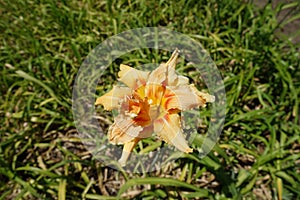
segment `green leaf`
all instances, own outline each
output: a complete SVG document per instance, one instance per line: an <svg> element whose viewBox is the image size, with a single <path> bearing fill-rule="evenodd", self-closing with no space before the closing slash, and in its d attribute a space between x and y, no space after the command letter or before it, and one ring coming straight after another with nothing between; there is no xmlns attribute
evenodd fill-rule
<svg viewBox="0 0 300 200"><path fill-rule="evenodd" d="M165 178L147 177L145 178L137 178L128 180L120 189L118 193L118 197L128 189L136 185L141 185L146 184L155 185L170 186L174 187L183 188L196 191L199 192L207 193L207 191L203 189L201 189L197 187L187 183L179 181L175 179Z"/></svg>

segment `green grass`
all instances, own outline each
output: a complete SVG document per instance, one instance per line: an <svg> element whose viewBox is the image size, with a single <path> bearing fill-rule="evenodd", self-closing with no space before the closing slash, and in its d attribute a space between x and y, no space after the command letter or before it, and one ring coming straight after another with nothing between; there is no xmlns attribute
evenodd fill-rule
<svg viewBox="0 0 300 200"><path fill-rule="evenodd" d="M114 199L118 197L143 199L193 199L197 198L214 199L300 199L300 136L299 99L300 93L299 44L293 44L287 36L278 37L275 33L282 25L277 22L276 15L280 10L290 8L295 10L299 9L299 3L278 6L273 10L270 4L258 10L253 4L235 0L211 1L137 1L133 0L110 1L76 0L56 2L48 0L38 1L4 0L0 2L0 64L1 68L0 85L0 142L0 199ZM134 174L105 167L88 152L77 137L72 115L72 86L81 63L91 50L107 38L128 29L152 26L163 26L188 35L201 43L211 55L221 72L225 83L227 99L226 119L223 131L218 143L207 157L200 159L191 154L184 156L155 172L140 174ZM107 88L114 83L119 63L130 63L136 65L154 61L160 62L167 57L149 54L145 51L122 57L107 70L107 79L98 86ZM99 116L107 118L107 122L100 120L101 124L106 131L112 114L106 112L99 112ZM181 71L191 78L195 78L192 71ZM300 15L295 15L292 19L297 19Z"/></svg>

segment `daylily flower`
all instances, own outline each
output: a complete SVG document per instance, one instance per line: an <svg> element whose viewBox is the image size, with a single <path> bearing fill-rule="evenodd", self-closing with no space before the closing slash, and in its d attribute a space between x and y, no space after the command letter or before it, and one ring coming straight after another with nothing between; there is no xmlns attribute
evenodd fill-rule
<svg viewBox="0 0 300 200"><path fill-rule="evenodd" d="M189 153L193 151L188 145L184 137L179 113L199 106L204 107L207 102L214 102L214 96L198 91L194 85L189 83L188 78L177 74L175 68L179 51L176 49L167 63L162 64L152 72L146 72L135 69L121 63L119 74L118 72L119 80L127 86L114 86L112 90L97 99L95 105L102 104L105 110L119 109L119 113L115 118L113 123L110 127L108 133L108 138L111 143L118 144L124 144L122 155L119 161L124 166L133 149L140 140L144 138L151 137L152 133L156 133L159 138L169 144L173 145L182 152Z"/></svg>

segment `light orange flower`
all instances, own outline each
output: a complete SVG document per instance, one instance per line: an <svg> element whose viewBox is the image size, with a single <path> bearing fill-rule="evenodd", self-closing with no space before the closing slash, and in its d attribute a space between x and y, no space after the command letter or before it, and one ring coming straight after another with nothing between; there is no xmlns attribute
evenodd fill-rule
<svg viewBox="0 0 300 200"><path fill-rule="evenodd" d="M100 104L104 106L105 110L119 109L119 114L115 117L114 122L109 129L108 134L108 138L111 143L118 144L124 144L122 155L119 161L124 166L133 149L141 139L149 137L154 133L161 139L167 143L173 145L182 152L189 153L193 151L188 145L183 134L179 113L199 106L205 106L206 102L214 102L214 96L198 91L194 85L189 83L188 78L178 75L175 70L177 60L179 51L176 49L167 63L162 64L152 72L144 72L121 64L119 74L119 81L123 82L127 87L118 86L114 86L112 90L96 100L96 105Z"/></svg>

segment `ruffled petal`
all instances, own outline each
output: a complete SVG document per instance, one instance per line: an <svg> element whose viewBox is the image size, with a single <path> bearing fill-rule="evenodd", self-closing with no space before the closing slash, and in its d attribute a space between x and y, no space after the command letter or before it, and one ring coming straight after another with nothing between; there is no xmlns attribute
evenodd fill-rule
<svg viewBox="0 0 300 200"><path fill-rule="evenodd" d="M124 97L131 94L132 92L133 91L129 88L125 87L114 86L112 90L100 97L96 99L95 105L99 105L99 104L103 105L105 110L111 110L120 106L119 105L120 100L124 99Z"/></svg>
<svg viewBox="0 0 300 200"><path fill-rule="evenodd" d="M189 84L189 79L187 77L179 75L176 83L175 84L176 86L187 85Z"/></svg>
<svg viewBox="0 0 300 200"><path fill-rule="evenodd" d="M157 69L153 70L149 76L149 78L147 84L160 84L164 86L173 86L186 85L189 83L189 79L183 76L178 75L175 70L179 54L179 50L177 49L176 48L171 57L167 62L160 65Z"/></svg>
<svg viewBox="0 0 300 200"><path fill-rule="evenodd" d="M164 81L165 83L167 72L167 68L165 64L160 64L158 68L157 68L151 72L148 79L147 84L148 86L149 84L156 85L154 84L161 85Z"/></svg>
<svg viewBox="0 0 300 200"><path fill-rule="evenodd" d="M205 104L207 102L213 103L215 100L215 96L211 95L210 94L198 91L198 89L193 85L195 84L191 84L190 86L194 93L196 93L202 103ZM202 106L204 105L199 105Z"/></svg>
<svg viewBox="0 0 300 200"><path fill-rule="evenodd" d="M123 166L125 165L131 153L136 145L141 139L150 137L152 135L153 131L153 125L148 126L146 127L136 126L132 120L127 118L123 118L123 116L120 116L116 117L115 122L110 128L108 132L108 137L110 142L116 144L124 144L124 145L121 157L118 162Z"/></svg>
<svg viewBox="0 0 300 200"><path fill-rule="evenodd" d="M165 86L171 84L173 85L176 80L177 82L178 77L175 70L177 60L178 56L178 49L176 49L173 53L171 57L167 62L167 63L160 64L159 67L152 71L149 77L147 84L159 84Z"/></svg>
<svg viewBox="0 0 300 200"><path fill-rule="evenodd" d="M148 77L150 72L146 72L132 68L126 65L122 64L120 66L120 71L118 72L119 80L120 81L127 85L130 88L135 89L141 86L146 84Z"/></svg>
<svg viewBox="0 0 300 200"><path fill-rule="evenodd" d="M185 110L189 110L196 107L200 106L204 107L206 102L213 102L214 100L214 96L201 92L196 89L194 85L190 84L192 85L183 85L175 87L166 87L165 94L164 92L163 100L161 104L166 110L177 109L184 111Z"/></svg>
<svg viewBox="0 0 300 200"><path fill-rule="evenodd" d="M154 121L154 130L157 135L164 141L169 144L173 145L179 150L186 153L189 153L193 151L188 145L186 140L185 139L181 128L180 117L178 114L166 114L165 116Z"/></svg>
<svg viewBox="0 0 300 200"><path fill-rule="evenodd" d="M144 129L140 126L137 126L135 125L133 120L130 118L122 116L117 116L114 121L114 122L110 127L108 131L108 138L111 143L118 144L123 144L130 141L139 136L139 133Z"/></svg>
<svg viewBox="0 0 300 200"><path fill-rule="evenodd" d="M143 127L147 126L151 123L150 112L149 114L150 106L147 98L143 99L139 98L139 96L138 95L134 95L132 96L136 98L128 98L126 102L125 100L122 106L124 110L123 111L125 114L126 115L130 117L135 123L137 125L143 126Z"/></svg>
<svg viewBox="0 0 300 200"><path fill-rule="evenodd" d="M146 138L151 136L153 128L151 130L151 126L145 127L140 126L136 124L134 120L128 117L121 115L117 115L119 116L115 117L114 122L110 127L108 131L108 138L111 143L116 144L123 144L131 141L135 138Z"/></svg>

